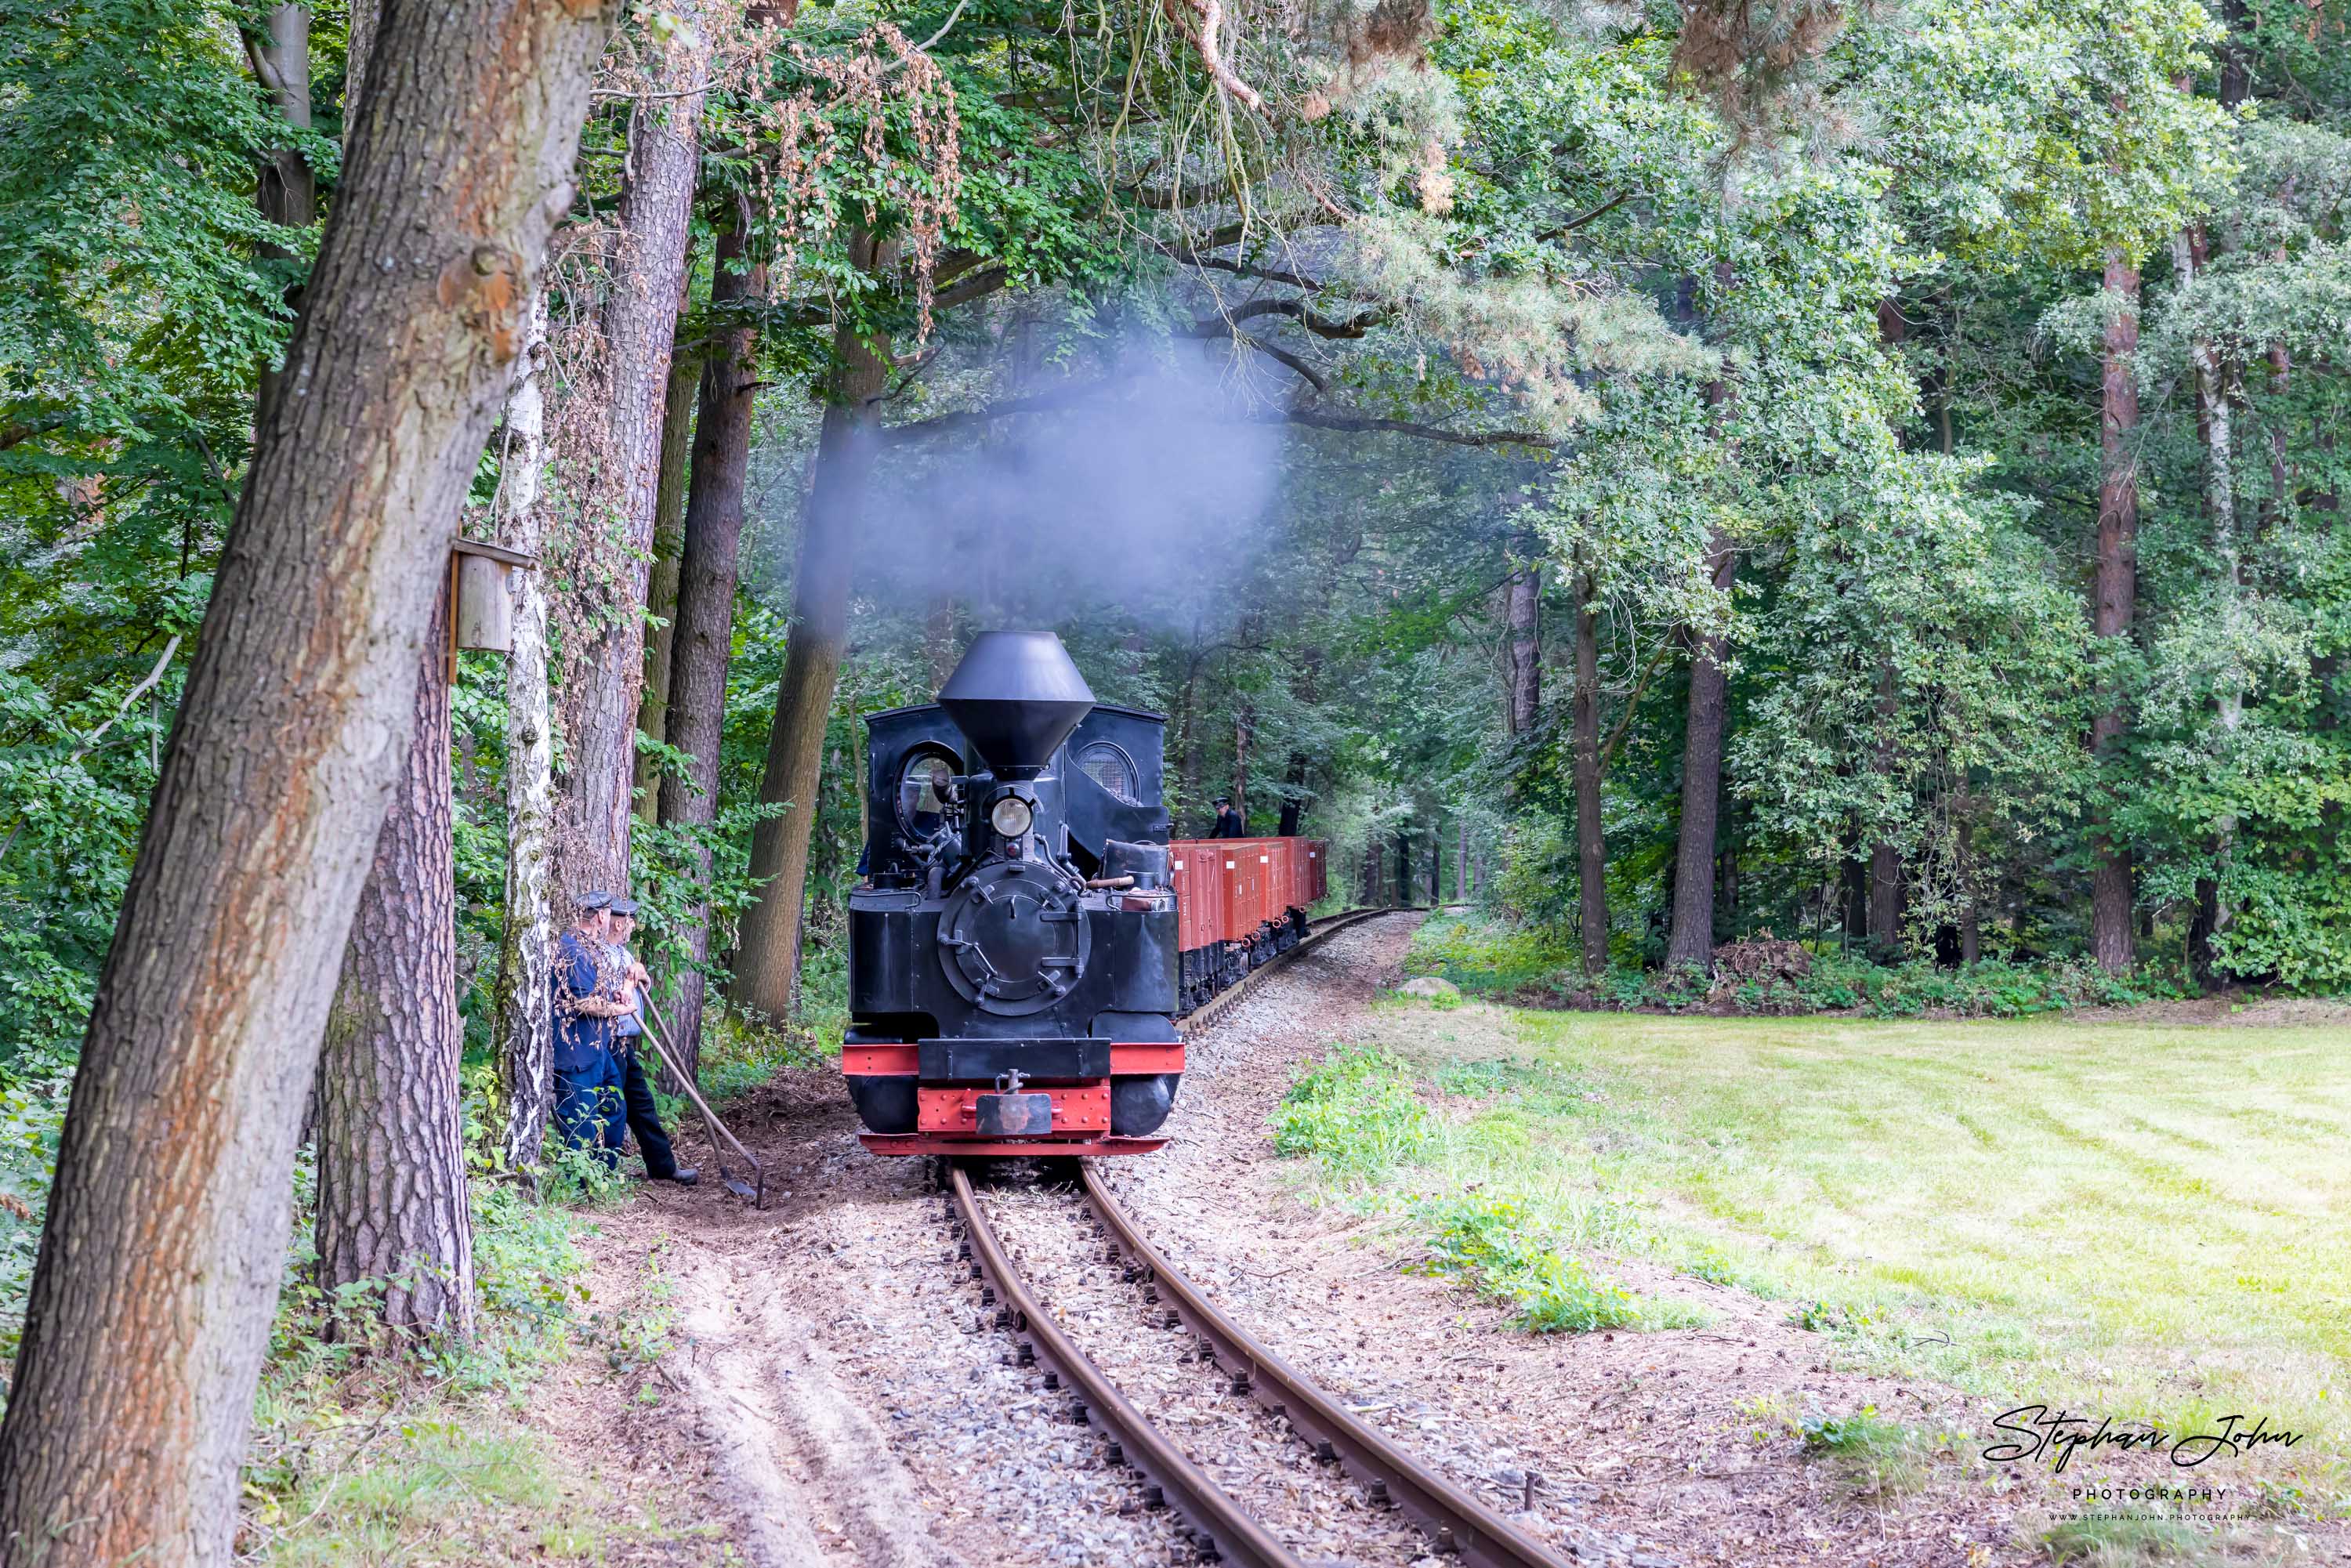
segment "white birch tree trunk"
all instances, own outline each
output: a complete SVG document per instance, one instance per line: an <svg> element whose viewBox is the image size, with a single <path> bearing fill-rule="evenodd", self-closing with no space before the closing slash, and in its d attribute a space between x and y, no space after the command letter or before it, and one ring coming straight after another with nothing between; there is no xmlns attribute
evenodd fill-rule
<svg viewBox="0 0 2351 1568"><path fill-rule="evenodd" d="M507 661L507 867L502 942L495 1001L505 1123L501 1146L507 1169L535 1173L553 1100L550 1026L551 918L549 877L552 806L552 751L547 638L547 602L539 570L517 572L511 648ZM501 467L500 538L509 548L537 556L544 546L543 473L546 460L544 371L549 309L542 292L530 310L523 350L505 414L507 446Z"/></svg>

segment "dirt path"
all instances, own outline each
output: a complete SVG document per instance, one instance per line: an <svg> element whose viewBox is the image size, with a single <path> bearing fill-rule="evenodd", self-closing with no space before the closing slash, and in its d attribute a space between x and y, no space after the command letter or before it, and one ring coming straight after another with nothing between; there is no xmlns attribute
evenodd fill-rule
<svg viewBox="0 0 2351 1568"><path fill-rule="evenodd" d="M1787 1323L1784 1306L1621 1260L1605 1266L1635 1289L1701 1305L1709 1326L1666 1333L1536 1337L1501 1330L1498 1315L1368 1243L1355 1216L1304 1202L1297 1166L1273 1156L1265 1120L1302 1059L1344 1036L1398 965L1412 923L1398 917L1344 931L1295 961L1194 1042L1170 1147L1119 1167L1118 1186L1154 1239L1249 1327L1409 1446L1580 1561L1646 1568L1707 1563L1902 1565L2046 1563L2035 1536L2049 1500L2035 1488L1944 1461L1920 1489L1872 1499L1800 1451L1788 1415L1868 1406L1914 1426L1981 1431L1988 1413L1953 1393L1833 1369L1819 1337ZM919 1162L878 1160L858 1146L836 1073L810 1071L770 1085L734 1112L738 1132L769 1163L770 1211L756 1214L716 1188L656 1188L601 1222L592 1290L602 1312L670 1313L678 1347L662 1363L666 1402L603 1416L575 1405L564 1416L574 1443L651 1443L670 1456L657 1480L714 1519L731 1516L739 1558L764 1564L1159 1564L1188 1560L1168 1515L1137 1509L1134 1473L1106 1465L1097 1436L1068 1423L1063 1397L1045 1393L956 1269L943 1207ZM2313 1542L2301 1561L2340 1561L2340 1544Z"/></svg>

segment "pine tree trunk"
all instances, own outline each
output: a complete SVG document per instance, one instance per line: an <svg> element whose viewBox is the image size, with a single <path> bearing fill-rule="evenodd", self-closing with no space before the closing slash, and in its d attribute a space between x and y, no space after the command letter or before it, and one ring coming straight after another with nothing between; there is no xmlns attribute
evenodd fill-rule
<svg viewBox="0 0 2351 1568"><path fill-rule="evenodd" d="M262 12L262 27L247 35L247 48L257 77L278 113L293 127L306 131L312 127L309 6L303 5L275 5ZM291 146L274 150L261 163L256 183L256 204L264 218L291 228L307 229L318 221L316 177L303 154ZM257 380L256 426L265 420L281 384L277 365L265 359ZM298 259L294 252L266 242L257 248L264 257L283 262ZM301 290L298 283L287 289L287 303L298 312Z"/></svg>
<svg viewBox="0 0 2351 1568"><path fill-rule="evenodd" d="M684 826L706 827L716 817L719 789L718 773L747 480L758 380L758 336L755 327L721 325L702 371L691 490L684 522L668 721L671 743L693 758L688 779L665 780L660 797L661 821ZM722 322L726 307L765 297L765 268L744 269L745 227L740 224L719 237L712 290L713 321ZM705 988L704 974L690 965L678 971L675 1006L669 1017L684 1074L697 1079ZM706 905L695 905L681 936L694 966L708 959L710 936ZM698 879L706 885L711 867L707 853L696 851Z"/></svg>
<svg viewBox="0 0 2351 1568"><path fill-rule="evenodd" d="M1873 841L1869 860L1865 918L1869 955L1874 962L1896 962L1902 955L1902 895L1900 853L1896 844L1882 837ZM1878 732L1872 754L1871 768L1882 779L1891 778L1896 759L1895 728L1899 717L1896 674L1891 660L1880 660L1876 719Z"/></svg>
<svg viewBox="0 0 2351 1568"><path fill-rule="evenodd" d="M1718 632L1694 637L1686 719L1683 779L1676 874L1667 964L1710 967L1713 944L1715 847L1727 703L1726 638ZM1736 560L1729 540L1718 533L1708 543L1709 578L1717 591L1729 595Z"/></svg>
<svg viewBox="0 0 2351 1568"><path fill-rule="evenodd" d="M1293 750L1289 755L1284 776L1285 789L1280 805L1276 834L1281 837L1296 837L1301 833L1305 800L1304 791L1309 778L1309 759L1303 751Z"/></svg>
<svg viewBox="0 0 2351 1568"><path fill-rule="evenodd" d="M473 1271L459 1075L462 1038L456 995L448 595L437 600L423 649L406 762L376 843L373 862L354 917L321 1051L315 1238L320 1286L330 1292L368 1280L384 1282L375 1312L392 1330L468 1336L473 1323Z"/></svg>
<svg viewBox="0 0 2351 1568"><path fill-rule="evenodd" d="M933 693L943 687L951 674L959 656L956 633L956 603L951 596L942 593L933 599L925 623L925 660Z"/></svg>
<svg viewBox="0 0 2351 1568"><path fill-rule="evenodd" d="M1573 714L1573 760L1577 817L1580 937L1584 973L1592 977L1603 974L1608 967L1609 916L1605 883L1606 866L1601 798L1601 771L1598 713L1599 685L1595 586L1589 571L1580 575L1577 584L1578 608L1575 625L1575 680Z"/></svg>
<svg viewBox="0 0 2351 1568"><path fill-rule="evenodd" d="M1529 563L1515 570L1505 584L1508 678L1507 714L1510 734L1516 737L1533 729L1540 716L1541 654L1540 620L1541 577L1540 565ZM1531 541L1521 541L1521 548L1531 551Z"/></svg>
<svg viewBox="0 0 2351 1568"><path fill-rule="evenodd" d="M1375 906L1384 904L1384 845L1375 831L1370 838L1364 855L1364 873L1362 886L1362 902L1367 906Z"/></svg>
<svg viewBox="0 0 2351 1568"><path fill-rule="evenodd" d="M2093 632L2101 639L2128 641L2135 613L2137 505L2136 442L2138 412L2134 364L2137 340L2138 272L2118 248L2108 254L2104 286L2114 296L2104 343L2101 474L2093 612ZM2101 824L2095 832L2092 902L2092 944L2094 959L2110 971L2126 970L2136 960L2130 852ZM2128 724L2124 693L2113 691L2106 707L2093 718L2092 747L2100 759L2108 759L2124 744Z"/></svg>
<svg viewBox="0 0 2351 1568"><path fill-rule="evenodd" d="M836 382L821 427L814 481L805 514L794 580L793 623L766 759L760 800L787 808L755 828L749 870L762 891L744 916L729 998L748 1010L776 1019L789 1018L796 1006L806 877L824 745L845 638L852 565L878 436L878 398L887 384L892 346L885 336L868 342L845 324L835 329ZM893 260L862 233L852 239L852 259L865 271L881 271Z"/></svg>
<svg viewBox="0 0 2351 1568"><path fill-rule="evenodd" d="M629 135L629 170L602 320L606 414L593 488L597 509L616 518L621 548L604 551L592 588L593 610L577 623L585 643L575 659L567 654L565 768L557 806L555 865L566 915L590 891L622 892L629 885L638 706L644 678L642 608L646 603L666 398L699 161L698 131L710 58L705 19L695 0L681 0L668 42L647 74L647 93L635 103Z"/></svg>
<svg viewBox="0 0 2351 1568"><path fill-rule="evenodd" d="M2242 573L2236 517L2236 491L2233 455L2233 406L2239 393L2237 367L2229 362L2210 338L2199 336L2190 341L2190 360L2195 377L2199 429L2205 455L2205 501L2213 549L2222 661L2214 693L2217 744L2213 759L2223 774L2231 768L2250 678L2242 662ZM2214 941L2232 925L2234 913L2224 893L2222 875L2233 853L2237 825L2234 813L2223 813L2213 826L2211 874L2197 879L2197 909L2191 919L2189 946L2189 967L2200 986L2210 986L2217 977ZM2174 251L2183 284L2204 269L2208 257L2201 226L2179 235Z"/></svg>
<svg viewBox="0 0 2351 1568"><path fill-rule="evenodd" d="M1251 728L1252 716L1248 703L1244 699L1237 709L1234 721L1234 758L1231 783L1234 810L1246 825L1248 808L1247 804L1252 732Z"/></svg>
<svg viewBox="0 0 2351 1568"><path fill-rule="evenodd" d="M507 862L500 953L492 1010L499 1052L501 1145L506 1167L534 1182L553 1102L550 982L554 936L549 884L553 747L549 685L548 610L544 565L514 573L512 647L507 657ZM537 557L545 546L544 476L547 455L544 378L547 356L548 305L543 290L534 298L516 378L507 401L499 497L501 540L509 548Z"/></svg>
<svg viewBox="0 0 2351 1568"><path fill-rule="evenodd" d="M283 393L261 428L79 1056L0 1445L0 1548L15 1557L43 1542L59 1563L229 1563L249 1417L286 1255L296 1134L353 915L408 745L419 657L462 503L507 382L551 225L568 206L571 162L613 8L452 2L391 12L289 353Z"/></svg>
<svg viewBox="0 0 2351 1568"><path fill-rule="evenodd" d="M636 724L640 734L656 742L670 742L667 717L671 692L689 459L701 367L697 360L689 356L672 362L665 395L655 496L653 553L647 586L643 685ZM641 752L635 758L633 779L634 809L641 821L657 821L663 780L657 758Z"/></svg>

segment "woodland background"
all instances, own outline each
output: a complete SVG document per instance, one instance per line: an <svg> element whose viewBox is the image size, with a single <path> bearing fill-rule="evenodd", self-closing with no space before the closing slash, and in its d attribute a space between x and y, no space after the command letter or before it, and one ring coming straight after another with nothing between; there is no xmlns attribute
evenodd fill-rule
<svg viewBox="0 0 2351 1568"><path fill-rule="evenodd" d="M538 554L546 625L528 658L463 653L447 693L447 821L385 885L392 912L450 930L414 1029L458 1030L476 1174L538 1161L517 1024L538 990L526 938L587 890L630 882L650 905L644 947L712 1082L740 1082L831 1031L842 989L839 910L862 842L860 715L927 698L976 629L1050 624L1103 699L1165 711L1176 820L1196 832L1228 791L1259 831L1329 839L1345 902L1474 901L1528 988L1625 1004L1695 999L1722 943L1795 938L1825 979L1796 1000L2013 1011L2236 984L2350 990L2351 546L2340 499L2351 475L2351 9L2334 0L1907 0L1877 5L1309 0L757 5L664 0L631 7L606 54L517 382L470 486L464 531ZM13 1336L75 1061L254 444L342 171L343 131L373 14L196 0L88 0L0 7L0 1330Z"/></svg>

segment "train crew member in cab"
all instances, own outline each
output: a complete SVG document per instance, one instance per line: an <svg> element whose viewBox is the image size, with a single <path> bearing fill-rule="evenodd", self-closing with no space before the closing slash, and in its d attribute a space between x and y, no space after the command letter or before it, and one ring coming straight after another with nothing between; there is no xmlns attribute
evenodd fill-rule
<svg viewBox="0 0 2351 1568"><path fill-rule="evenodd" d="M613 1050L619 1063L625 1125L636 1137L649 1178L692 1186L698 1182L697 1169L678 1167L652 1093L639 1042L643 1033L643 994L650 985L650 975L628 947L636 925L636 904L630 898L613 897L605 910L605 937L612 961L634 1005L615 1019Z"/></svg>
<svg viewBox="0 0 2351 1568"><path fill-rule="evenodd" d="M1213 839L1238 839L1246 836L1246 826L1241 815L1234 809L1230 797L1218 797L1216 800L1217 814L1216 823L1209 836Z"/></svg>

